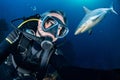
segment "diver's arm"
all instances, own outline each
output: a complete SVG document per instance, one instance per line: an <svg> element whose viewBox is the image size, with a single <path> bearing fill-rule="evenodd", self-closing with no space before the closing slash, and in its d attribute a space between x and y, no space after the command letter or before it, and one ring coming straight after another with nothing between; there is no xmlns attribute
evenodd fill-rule
<svg viewBox="0 0 120 80"><path fill-rule="evenodd" d="M0 45L0 65L3 61L4 63L4 61L7 57L9 54L9 50L11 45L8 41L4 40L3 40Z"/></svg>
<svg viewBox="0 0 120 80"><path fill-rule="evenodd" d="M69 64L65 58L62 53L58 52L55 52L55 54L52 54L50 61L50 63L58 72L61 71L62 68L69 65Z"/></svg>
<svg viewBox="0 0 120 80"><path fill-rule="evenodd" d="M19 35L18 36L18 31L16 34L16 30L12 31L5 39L5 40L2 41L0 45L0 64L5 61L5 60L10 53L11 49L14 44L18 39Z"/></svg>
<svg viewBox="0 0 120 80"><path fill-rule="evenodd" d="M66 59L64 58L64 56L60 55L53 54L51 60L50 61L51 64L52 64L53 67L57 70L57 73L60 75L61 78L62 78L62 80L69 80L70 79L70 80L75 80L75 79L70 78L73 76L68 74L73 74L72 71L74 70L72 68L70 68L71 67L70 64L66 61ZM74 74L75 74L75 71L74 71ZM77 79L76 80L77 80Z"/></svg>

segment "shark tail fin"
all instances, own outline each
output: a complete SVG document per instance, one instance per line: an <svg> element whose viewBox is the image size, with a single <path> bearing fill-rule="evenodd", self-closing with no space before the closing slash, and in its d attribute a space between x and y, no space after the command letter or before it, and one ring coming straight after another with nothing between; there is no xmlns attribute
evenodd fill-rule
<svg viewBox="0 0 120 80"><path fill-rule="evenodd" d="M114 13L118 15L118 13L113 9L113 5L111 5L110 10Z"/></svg>

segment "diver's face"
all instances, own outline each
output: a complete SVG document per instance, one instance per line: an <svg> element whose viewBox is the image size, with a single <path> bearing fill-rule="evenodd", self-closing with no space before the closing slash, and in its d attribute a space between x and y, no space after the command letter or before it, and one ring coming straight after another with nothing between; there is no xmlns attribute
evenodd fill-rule
<svg viewBox="0 0 120 80"><path fill-rule="evenodd" d="M42 28L42 20L39 20L38 23L38 28L36 34L36 36L40 37L41 36L48 36L52 38L53 40L53 42L57 40L59 38L57 38L52 34L48 32L43 31ZM45 16L50 16L58 18L61 22L62 21L63 24L65 24L65 23L63 18L64 17L59 14L55 13L51 13ZM48 28L55 24L55 21L53 19L49 19L49 20L45 22L45 26L43 27ZM58 28L57 35L61 34L60 33L61 28L62 27Z"/></svg>

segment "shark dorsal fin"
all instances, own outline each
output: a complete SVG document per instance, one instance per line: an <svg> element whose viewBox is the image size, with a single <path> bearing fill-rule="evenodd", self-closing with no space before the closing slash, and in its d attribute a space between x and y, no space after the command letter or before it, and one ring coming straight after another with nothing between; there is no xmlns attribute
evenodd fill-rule
<svg viewBox="0 0 120 80"><path fill-rule="evenodd" d="M92 11L90 10L84 6L83 5L83 9L84 9L86 13L90 13Z"/></svg>

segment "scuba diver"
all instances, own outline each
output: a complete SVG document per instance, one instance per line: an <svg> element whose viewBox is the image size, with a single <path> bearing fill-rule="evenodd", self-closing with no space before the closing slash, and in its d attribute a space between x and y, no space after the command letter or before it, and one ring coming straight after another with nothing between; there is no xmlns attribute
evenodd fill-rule
<svg viewBox="0 0 120 80"><path fill-rule="evenodd" d="M59 50L56 43L58 38L63 38L68 34L69 30L66 25L66 19L64 14L60 11L49 11L44 13L41 15L37 14L33 16L26 18L25 17L23 18L16 19L11 21L12 25L14 28L14 30L10 33L0 45L0 80L39 80L43 80L43 79L46 74L48 68L48 64L52 65L54 68L55 69L59 72L62 66L63 66L67 63L64 62L66 62L62 54ZM19 26L17 28L14 23L19 20L23 20L21 24L17 25Z"/></svg>

